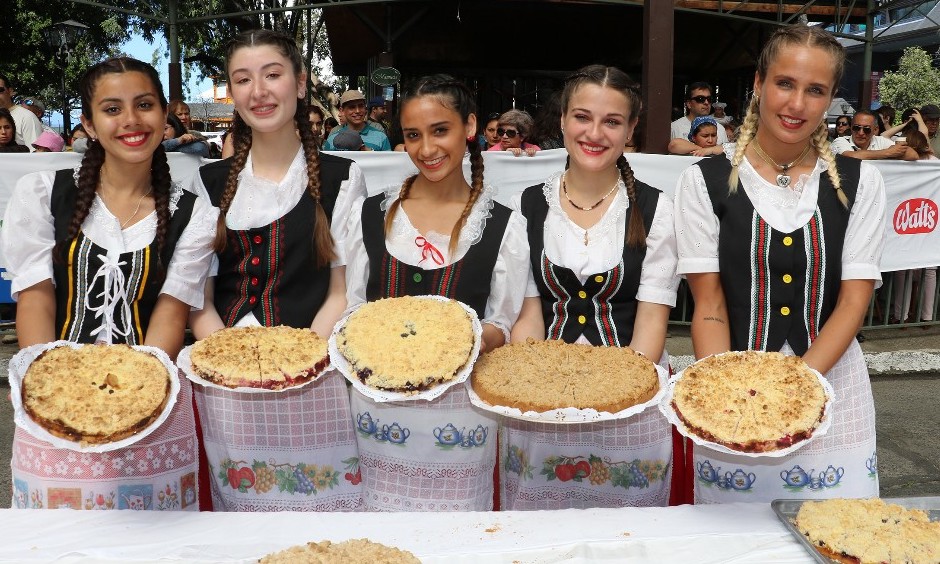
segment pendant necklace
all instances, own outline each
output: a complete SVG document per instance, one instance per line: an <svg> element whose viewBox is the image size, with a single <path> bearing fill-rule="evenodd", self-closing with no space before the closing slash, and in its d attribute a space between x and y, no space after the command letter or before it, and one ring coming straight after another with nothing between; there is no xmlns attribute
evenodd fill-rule
<svg viewBox="0 0 940 564"><path fill-rule="evenodd" d="M136 217L140 209L143 200L153 192L152 186L138 201L137 205L132 215L125 221L120 224L122 232L126 226Z"/></svg>
<svg viewBox="0 0 940 564"><path fill-rule="evenodd" d="M583 207L573 202L568 194L566 183L566 177L567 173L565 173L561 179L563 193L570 205L579 210L584 211L589 211L594 209L606 200L617 188L619 184L619 179L609 191L599 200L591 206ZM588 229L584 230L583 243L586 247L589 243L589 238Z"/></svg>
<svg viewBox="0 0 940 564"><path fill-rule="evenodd" d="M782 188L786 188L790 186L791 182L791 176L787 174L789 169L798 164L806 157L812 145L808 144L802 153L793 161L789 163L780 165L776 162L765 153L755 138L753 145L756 153L768 164L782 172L776 176L776 184Z"/></svg>

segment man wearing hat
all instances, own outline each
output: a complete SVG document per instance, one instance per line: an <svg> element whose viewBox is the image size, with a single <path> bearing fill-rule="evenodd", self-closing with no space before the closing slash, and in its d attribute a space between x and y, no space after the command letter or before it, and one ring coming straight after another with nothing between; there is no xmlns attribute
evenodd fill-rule
<svg viewBox="0 0 940 564"><path fill-rule="evenodd" d="M376 151L390 151L391 147L386 134L380 129L368 123L366 119L366 101L364 95L358 90L349 90L340 95L340 113L346 119L346 124L341 127L334 128L324 144L323 149L328 151L337 150L334 144L336 137L339 133L348 129L358 133L367 147Z"/></svg>
<svg viewBox="0 0 940 564"><path fill-rule="evenodd" d="M379 128L387 135L388 133L388 127L384 120L387 115L386 102L385 98L382 96L377 96L370 99L368 103L368 113L369 111L368 123L374 127Z"/></svg>
<svg viewBox="0 0 940 564"><path fill-rule="evenodd" d="M940 154L940 135L938 135L938 124L940 124L940 107L934 104L926 104L920 110L921 116L927 128L930 145L935 155Z"/></svg>

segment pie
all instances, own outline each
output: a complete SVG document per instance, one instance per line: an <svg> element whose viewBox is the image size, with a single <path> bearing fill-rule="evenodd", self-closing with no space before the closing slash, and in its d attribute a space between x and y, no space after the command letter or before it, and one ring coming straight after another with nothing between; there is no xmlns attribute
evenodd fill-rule
<svg viewBox="0 0 940 564"><path fill-rule="evenodd" d="M809 439L823 418L828 396L817 376L799 357L773 352L744 351L711 356L695 363L685 370L675 385L672 406L688 431L700 438L740 452L760 453L780 450Z"/></svg>
<svg viewBox="0 0 940 564"><path fill-rule="evenodd" d="M311 542L306 545L292 547L265 557L260 560L260 564L311 564L315 563L332 564L347 564L365 562L372 564L420 564L419 560L410 552L373 542L366 539L354 539L334 544L328 540L317 543Z"/></svg>
<svg viewBox="0 0 940 564"><path fill-rule="evenodd" d="M589 345L571 344L556 340L528 342L506 345L480 357L474 367L471 386L480 398L492 405L512 407L525 411L541 412L563 408L594 409L598 411L615 413L650 400L659 390L659 378L653 362L627 347L597 347Z"/></svg>
<svg viewBox="0 0 940 564"><path fill-rule="evenodd" d="M28 368L22 383L22 400L26 413L38 424L55 436L77 442L84 446L114 442L136 435L160 417L168 401L171 388L171 379L166 366L155 356L124 345L85 345L78 348L63 346L48 350L35 359Z"/></svg>
<svg viewBox="0 0 940 564"><path fill-rule="evenodd" d="M349 363L357 378L366 385L378 389L403 392L417 392L454 379L457 374L469 361L474 349L474 333L472 319L462 305L455 301L413 297L398 297L378 300L364 304L351 315L337 334L336 343L339 351Z"/></svg>
<svg viewBox="0 0 940 564"><path fill-rule="evenodd" d="M245 387L276 390L292 387L308 382L323 372L329 364L327 342L311 330L278 326L274 327L242 327L221 329L193 345L190 354L193 371L206 380L231 388Z"/></svg>
<svg viewBox="0 0 940 564"><path fill-rule="evenodd" d="M876 498L868 499L835 499L803 502L794 524L819 552L838 562L859 563L903 562L916 564L940 562L940 522L932 522L924 511L905 508Z"/></svg>

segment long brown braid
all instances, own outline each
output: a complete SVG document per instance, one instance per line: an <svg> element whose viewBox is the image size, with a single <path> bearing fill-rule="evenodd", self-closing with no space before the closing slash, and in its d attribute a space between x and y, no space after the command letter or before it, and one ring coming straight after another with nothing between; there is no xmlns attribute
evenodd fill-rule
<svg viewBox="0 0 940 564"><path fill-rule="evenodd" d="M308 181L308 191L315 202L315 218L314 245L316 252L316 267L326 267L335 258L334 243L329 227L329 220L321 203L319 154L310 126L306 103L302 97L298 97L294 118L296 127L299 132L305 156ZM227 241L227 229L225 218L237 191L239 175L244 168L252 145L252 131L236 110L231 133L234 137L234 156L220 202L220 212L214 246L217 252L223 252ZM295 40L284 33L268 30L252 30L237 34L228 44L226 62L230 62L234 53L239 49L262 46L272 46L289 60L296 76L303 72L302 56Z"/></svg>
<svg viewBox="0 0 940 564"><path fill-rule="evenodd" d="M567 113L571 99L575 93L581 86L589 84L613 89L624 95L627 101L630 121L637 120L642 108L639 86L625 73L618 68L601 65L590 65L580 69L567 78L561 97L562 117ZM636 180L632 169L625 156L621 153L616 162L621 178L625 185L630 205L630 218L628 230L625 236L625 244L628 248L641 249L646 247L646 232L642 214L636 199Z"/></svg>
<svg viewBox="0 0 940 564"><path fill-rule="evenodd" d="M88 214L100 181L101 169L106 160L106 152L98 139L92 139L83 157L78 177L74 211L70 221L66 239L56 244L53 256L60 261L65 248L78 234ZM88 69L80 79L79 86L83 117L93 124L93 109L92 102L98 80L106 74L120 74L130 72L138 72L147 76L151 82L163 111L167 109L167 101L163 94L163 88L157 72L151 65L129 57L116 57L101 62ZM162 259L162 253L170 220L169 202L172 183L167 157L162 145L158 145L153 154L151 165L151 184L157 218L156 237L158 267L161 275L166 271Z"/></svg>
<svg viewBox="0 0 940 564"><path fill-rule="evenodd" d="M462 123L467 124L471 115L476 116L476 106L472 93L465 84L448 75L440 74L420 78L412 88L403 96L400 107L404 108L407 103L422 96L434 96L446 107L458 113L462 119ZM453 255L457 247L461 230L483 190L484 165L481 148L475 134L466 140L470 157L471 171L470 196L459 218L452 229L448 248L449 254ZM386 213L384 226L386 238L390 233L395 215L401 204L407 198L418 175L414 175L405 180L399 192L399 197L390 206Z"/></svg>
<svg viewBox="0 0 940 564"><path fill-rule="evenodd" d="M832 35L819 27L797 24L778 28L765 45L758 59L757 73L762 85L766 81L768 69L778 57L785 47L796 45L822 49L831 56L833 71L833 88L829 98L834 96L844 71L845 59L845 50ZM737 190L739 175L739 166L744 157L747 147L756 135L759 125L759 93L755 92L750 101L745 119L740 129L734 155L731 162L732 170L729 176L729 193L734 194ZM848 201L841 184L834 158L829 148L827 124L823 120L812 134L810 141L820 157L827 163L827 173L843 206L848 207Z"/></svg>

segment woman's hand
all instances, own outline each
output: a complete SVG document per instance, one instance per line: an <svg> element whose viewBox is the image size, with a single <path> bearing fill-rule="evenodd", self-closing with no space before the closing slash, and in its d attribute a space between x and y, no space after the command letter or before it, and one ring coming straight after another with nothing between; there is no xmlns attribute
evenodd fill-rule
<svg viewBox="0 0 940 564"><path fill-rule="evenodd" d="M539 151L535 148L530 146L531 147L526 147L524 150L527 156L532 157Z"/></svg>
<svg viewBox="0 0 940 564"><path fill-rule="evenodd" d="M511 147L506 149L506 151L511 153L512 154L517 157L521 155L523 151L521 148L517 147Z"/></svg>
<svg viewBox="0 0 940 564"><path fill-rule="evenodd" d="M716 146L702 148L694 150L689 154L693 156L703 157L707 156L718 155L723 152L723 147L720 145L714 145Z"/></svg>

